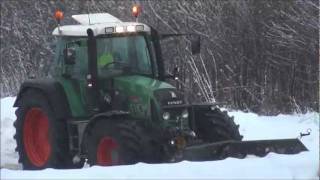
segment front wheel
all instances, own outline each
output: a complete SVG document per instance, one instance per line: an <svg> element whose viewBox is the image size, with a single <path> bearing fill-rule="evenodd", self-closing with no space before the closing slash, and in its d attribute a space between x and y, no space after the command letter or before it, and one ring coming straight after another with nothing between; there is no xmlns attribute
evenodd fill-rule
<svg viewBox="0 0 320 180"><path fill-rule="evenodd" d="M144 148L145 144L145 138L143 135L143 131L142 127L138 125L135 121L131 120L115 119L99 119L89 130L86 144L87 148L88 158L88 163L91 165L110 166L117 165L121 165L134 164L138 162L145 161L144 155L145 157L146 148Z"/></svg>
<svg viewBox="0 0 320 180"><path fill-rule="evenodd" d="M236 125L233 119L233 117L228 116L227 112L225 111L222 112L220 109L217 108L212 111L206 112L196 117L196 125L197 129L196 133L200 136L201 139L207 142L216 142L228 140L234 140L241 141L243 137L239 132L239 125Z"/></svg>

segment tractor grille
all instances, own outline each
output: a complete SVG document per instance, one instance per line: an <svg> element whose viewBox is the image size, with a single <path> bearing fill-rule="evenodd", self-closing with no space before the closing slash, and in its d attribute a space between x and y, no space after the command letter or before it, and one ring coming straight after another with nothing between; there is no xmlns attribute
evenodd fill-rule
<svg viewBox="0 0 320 180"><path fill-rule="evenodd" d="M189 118L182 118L181 113L187 108L185 107L165 107L167 108L163 108L163 112L168 112L170 114L170 118L167 120L165 120L165 124L170 128L174 128L182 130L188 130L190 129L189 122Z"/></svg>
<svg viewBox="0 0 320 180"><path fill-rule="evenodd" d="M155 90L154 95L162 108L162 113L167 112L170 114L170 118L168 120L164 120L166 125L168 128L172 128L184 130L188 130L189 128L189 119L187 118L182 118L182 112L188 108L184 105L185 103L183 96L183 94L179 92L175 89L160 89L156 91Z"/></svg>

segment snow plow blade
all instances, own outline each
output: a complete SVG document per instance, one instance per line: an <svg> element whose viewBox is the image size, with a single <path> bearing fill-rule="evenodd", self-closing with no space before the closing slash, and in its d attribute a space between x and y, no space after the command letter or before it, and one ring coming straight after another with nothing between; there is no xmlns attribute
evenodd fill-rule
<svg viewBox="0 0 320 180"><path fill-rule="evenodd" d="M241 141L224 141L212 143L197 145L186 147L183 153L183 159L191 161L201 161L220 160L224 159L228 157L240 158L240 159L244 158L248 155L255 155L260 157L264 157L270 152L274 152L280 154L295 154L299 153L303 151L308 151L308 150L299 139L280 139L276 140L263 140Z"/></svg>

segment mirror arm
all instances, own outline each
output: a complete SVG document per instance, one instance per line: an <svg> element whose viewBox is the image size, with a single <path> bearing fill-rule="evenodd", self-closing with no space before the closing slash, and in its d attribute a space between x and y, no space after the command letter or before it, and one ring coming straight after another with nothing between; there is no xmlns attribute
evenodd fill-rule
<svg viewBox="0 0 320 180"><path fill-rule="evenodd" d="M200 45L201 47L200 43L201 37L199 34L193 33L178 33L172 34L173 33L169 34L161 34L159 35L161 40L163 40L167 38L173 37L188 36L196 36L197 40L195 41L191 41L191 51L193 55L201 53L200 52Z"/></svg>
<svg viewBox="0 0 320 180"><path fill-rule="evenodd" d="M160 38L161 40L172 37L187 36L200 36L200 35L193 33L174 33L176 34L170 33L172 34L168 33L170 34L160 34Z"/></svg>

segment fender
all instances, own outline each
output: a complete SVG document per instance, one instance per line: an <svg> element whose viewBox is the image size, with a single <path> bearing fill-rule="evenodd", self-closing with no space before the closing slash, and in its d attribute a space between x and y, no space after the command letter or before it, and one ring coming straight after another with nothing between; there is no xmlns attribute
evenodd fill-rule
<svg viewBox="0 0 320 180"><path fill-rule="evenodd" d="M93 116L88 122L88 123L84 129L83 127L82 133L80 130L79 135L79 136L81 140L81 149L80 154L82 155L86 155L87 153L86 145L87 141L88 134L89 132L97 122L102 121L111 121L115 118L123 117L127 117L129 114L129 112L121 111L107 111L109 112L100 113Z"/></svg>
<svg viewBox="0 0 320 180"><path fill-rule="evenodd" d="M20 100L22 96L22 94L26 92L27 90L32 89L37 90L42 93L48 98L49 104L53 110L53 111L57 117L58 118L67 118L71 116L71 115L67 98L63 89L63 88L59 82L52 79L31 79L33 80L28 80L24 82L21 86L18 94L13 107L17 107L20 106Z"/></svg>

